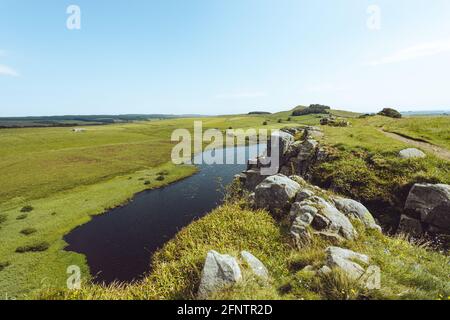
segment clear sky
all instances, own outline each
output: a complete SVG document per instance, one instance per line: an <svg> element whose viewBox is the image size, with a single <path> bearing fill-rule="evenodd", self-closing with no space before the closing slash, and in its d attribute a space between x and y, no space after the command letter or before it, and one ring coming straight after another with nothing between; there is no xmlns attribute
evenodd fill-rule
<svg viewBox="0 0 450 320"><path fill-rule="evenodd" d="M70 0L0 0L0 116L84 114L121 114L126 113L219 114L242 113L254 110L281 111L302 104L320 103L343 109L367 112L390 106L403 110L450 110L450 0L157 0ZM66 8L73 3L81 8L81 30L68 30Z"/></svg>

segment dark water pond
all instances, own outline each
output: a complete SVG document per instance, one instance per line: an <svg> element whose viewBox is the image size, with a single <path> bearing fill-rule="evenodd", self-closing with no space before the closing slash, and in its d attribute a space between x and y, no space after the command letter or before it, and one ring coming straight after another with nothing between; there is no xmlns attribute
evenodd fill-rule
<svg viewBox="0 0 450 320"><path fill-rule="evenodd" d="M145 191L136 195L131 202L122 207L116 208L103 215L94 217L90 222L77 228L63 239L69 244L66 250L84 254L87 258L91 273L95 277L94 281L98 283L110 283L116 280L121 281L127 281L138 280L146 273L150 271L150 264L151 256L169 240L175 236L178 231L195 220L204 216L222 202L223 194L223 186L229 184L233 179L234 175L246 169L246 164L235 164L231 165L199 165L199 172L195 175L160 189ZM235 153L243 155L248 159L250 154L262 153L257 146L235 148Z"/></svg>

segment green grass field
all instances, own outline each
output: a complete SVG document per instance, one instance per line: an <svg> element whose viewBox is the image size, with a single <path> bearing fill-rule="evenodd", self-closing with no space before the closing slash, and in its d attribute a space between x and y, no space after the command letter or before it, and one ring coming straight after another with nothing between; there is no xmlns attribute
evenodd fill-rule
<svg viewBox="0 0 450 320"><path fill-rule="evenodd" d="M83 256L63 251L65 244L62 237L76 227L87 222L92 215L102 214L108 209L124 203L136 193L181 179L195 173L196 169L190 166L175 166L170 163L170 154L173 144L170 140L172 130L180 128L192 129L194 119L171 119L165 120L88 127L85 133L73 133L70 128L37 128L0 130L0 174L2 178L2 187L0 191L0 238L2 242L0 249L0 296L27 298L35 297L35 291L43 287L64 288L67 277L66 270L69 265L80 265L84 274L88 274L88 267ZM428 159L418 163L402 162L394 154L403 148L404 144L388 138L377 130L377 126L408 128L410 135L431 132L430 141L442 144L449 133L447 118L410 125L379 117L367 119L356 119L357 114L340 111L333 111L336 115L349 118L353 125L349 128L325 128L326 135L325 142L340 152L339 160L323 168L323 180L336 178L335 188L345 194L355 194L358 198L378 199L378 191L384 196L398 185L406 185L416 180L450 182L449 164L430 155ZM290 111L271 115L243 115L202 118L204 129L253 128L263 127L268 129L296 125L318 125L321 116L313 115L290 118ZM46 243L50 246L46 251L23 253L15 252L19 247L36 245ZM180 268L173 260L178 255L167 250L157 256L175 268ZM373 168L377 174L367 176L367 186L354 191L350 184L365 177ZM167 273L156 274L152 277L161 277L158 281L170 287L173 281ZM242 246L252 235L251 230L241 230ZM156 175L162 170L167 170L169 174L165 181L156 181ZM263 254L274 249L277 244L275 240L269 248L261 248ZM159 297L176 297L171 293L157 292ZM34 228L35 232L28 234L23 230ZM276 229L272 229L270 235L277 237ZM202 228L201 222L197 228Z"/></svg>

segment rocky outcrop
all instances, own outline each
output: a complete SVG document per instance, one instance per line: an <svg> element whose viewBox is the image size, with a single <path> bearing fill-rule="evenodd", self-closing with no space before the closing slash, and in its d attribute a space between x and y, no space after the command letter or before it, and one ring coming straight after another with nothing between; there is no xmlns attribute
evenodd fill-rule
<svg viewBox="0 0 450 320"><path fill-rule="evenodd" d="M407 159L421 158L425 158L426 156L426 154L420 150L415 148L408 148L410 149L405 149L399 152L399 154L400 158Z"/></svg>
<svg viewBox="0 0 450 320"><path fill-rule="evenodd" d="M281 174L279 174L267 178L255 188L255 203L257 208L264 208L275 214L284 211L289 208L292 202L300 189L300 185L296 182Z"/></svg>
<svg viewBox="0 0 450 320"><path fill-rule="evenodd" d="M305 177L307 177L313 165L317 163L318 156L320 151L319 144L315 139L308 138L303 141L299 141L292 144L290 149L286 153L280 166L281 168L280 172L287 175L299 175Z"/></svg>
<svg viewBox="0 0 450 320"><path fill-rule="evenodd" d="M399 228L400 231L410 233L416 235L423 233L440 234L450 235L450 185L440 184L415 184L412 188L406 201L404 213Z"/></svg>
<svg viewBox="0 0 450 320"><path fill-rule="evenodd" d="M318 141L311 138L311 134L321 132L319 128L313 127L306 127L303 132L303 140L293 141L293 137L299 135L299 128L273 135L271 139L278 139L282 150L281 161L282 167L279 174L267 177L260 176L261 163L257 158L249 164L248 170L238 177L241 183L252 195L249 201L257 208L266 209L278 218L287 216L291 222L291 234L295 242L299 247L304 245L315 236L322 237L334 243L338 243L345 239L355 239L358 235L351 220L360 220L367 228L381 230L368 209L357 201L336 197L319 188L308 183L302 177L307 177L311 167L319 161L327 159L327 154ZM288 177L293 171L296 175Z"/></svg>
<svg viewBox="0 0 450 320"><path fill-rule="evenodd" d="M227 286L229 286L241 281L242 275L237 261L234 257L227 255L222 255L215 251L210 251L207 255L202 273L200 285L198 291L198 299L206 299L213 293Z"/></svg>
<svg viewBox="0 0 450 320"><path fill-rule="evenodd" d="M291 144L294 143L295 139L293 135L284 131L279 131L274 133L273 133L270 138L267 147L267 153L270 157L272 154L272 145L278 145L279 147L279 155L281 156L285 154L288 150Z"/></svg>

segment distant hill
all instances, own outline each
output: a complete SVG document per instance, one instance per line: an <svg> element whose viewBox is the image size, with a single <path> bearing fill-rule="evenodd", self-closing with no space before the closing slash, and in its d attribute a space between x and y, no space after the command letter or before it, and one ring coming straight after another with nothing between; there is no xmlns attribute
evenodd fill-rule
<svg viewBox="0 0 450 320"><path fill-rule="evenodd" d="M436 110L434 111L413 111L401 112L402 115L407 116L418 116L435 115L450 115L450 110L445 111L441 110Z"/></svg>
<svg viewBox="0 0 450 320"><path fill-rule="evenodd" d="M361 115L361 113L359 113L348 111L338 110L332 109L328 109L326 114L330 114L338 117L349 118L355 118ZM301 113L300 111L306 110L308 107L300 105L288 111L280 112L273 115L281 118L282 117L289 117L296 113L296 114Z"/></svg>
<svg viewBox="0 0 450 320"><path fill-rule="evenodd" d="M118 123L124 123L136 121L145 121L163 119L185 118L194 117L203 117L200 115L178 115L156 114L126 114L124 115L75 115L53 116L42 116L20 117L6 117L0 118L0 128L12 128L35 127L64 127L77 126L98 125L102 125Z"/></svg>

